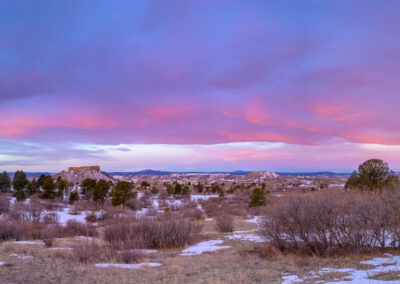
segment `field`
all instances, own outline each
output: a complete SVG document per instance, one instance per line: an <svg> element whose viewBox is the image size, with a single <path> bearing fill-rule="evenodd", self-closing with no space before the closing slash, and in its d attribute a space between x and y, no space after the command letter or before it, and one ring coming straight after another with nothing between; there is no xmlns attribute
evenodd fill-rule
<svg viewBox="0 0 400 284"><path fill-rule="evenodd" d="M0 244L0 283L201 283L314 283L357 280L370 282L377 280L400 281L400 259L396 258L397 248L392 246L381 248L375 247L350 253L337 253L328 255L292 250L279 250L263 233L263 221L270 216L270 209L284 203L287 197L293 198L293 193L267 194L267 205L249 208L250 191L221 196L213 194L169 195L161 193L153 194L145 189L140 191L133 203L135 210L127 206L112 207L108 199L102 204L91 201L81 200L72 205L59 199L48 201L32 196L24 202L16 202L10 193L1 194L2 216L0 222L0 232L3 240ZM306 195L318 196L321 192L308 191L308 193L296 193L296 200Z"/></svg>

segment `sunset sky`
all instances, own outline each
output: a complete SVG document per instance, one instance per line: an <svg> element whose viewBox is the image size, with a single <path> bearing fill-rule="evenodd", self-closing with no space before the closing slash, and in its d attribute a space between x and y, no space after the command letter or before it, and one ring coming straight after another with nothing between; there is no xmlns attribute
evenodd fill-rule
<svg viewBox="0 0 400 284"><path fill-rule="evenodd" d="M176 171L220 171L245 170L300 171L351 171L367 158L385 159L393 169L400 169L400 0L357 1L353 0L334 0L218 1L214 0L166 1L41 1L5 0L0 2L0 170L57 171L73 166L98 164L106 171L133 171L147 168Z"/></svg>

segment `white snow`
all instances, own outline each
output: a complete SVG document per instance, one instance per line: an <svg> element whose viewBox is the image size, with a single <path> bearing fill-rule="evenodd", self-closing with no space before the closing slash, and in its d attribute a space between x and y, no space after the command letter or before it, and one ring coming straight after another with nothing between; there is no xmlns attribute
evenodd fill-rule
<svg viewBox="0 0 400 284"><path fill-rule="evenodd" d="M29 245L44 245L43 242L33 241L15 241L10 243L16 244Z"/></svg>
<svg viewBox="0 0 400 284"><path fill-rule="evenodd" d="M181 207L183 203L182 202L181 200L167 200L168 206Z"/></svg>
<svg viewBox="0 0 400 284"><path fill-rule="evenodd" d="M254 242L258 243L265 242L265 239L258 235L254 234L244 234L248 232L250 231L238 231L236 232L233 233L235 234L228 236L225 237L228 239L233 240L237 240ZM238 232L245 232L245 233L236 233Z"/></svg>
<svg viewBox="0 0 400 284"><path fill-rule="evenodd" d="M248 220L246 220L246 222L251 223L258 223L259 222L261 217L259 216L254 216L254 217Z"/></svg>
<svg viewBox="0 0 400 284"><path fill-rule="evenodd" d="M156 253L159 251L155 249L136 249L135 251L139 253L149 254L152 253Z"/></svg>
<svg viewBox="0 0 400 284"><path fill-rule="evenodd" d="M85 236L80 236L76 237L76 238L84 240L91 241L95 239L93 237Z"/></svg>
<svg viewBox="0 0 400 284"><path fill-rule="evenodd" d="M68 248L58 247L54 247L52 248L48 248L48 250L73 250L73 248Z"/></svg>
<svg viewBox="0 0 400 284"><path fill-rule="evenodd" d="M300 282L310 279L318 280L322 275L330 273L342 273L346 274L343 278L344 280L337 282L329 282L335 284L360 283L391 283L389 284L399 283L399 280L387 281L379 280L375 280L369 279L372 277L381 273L390 272L400 272L400 256L393 256L389 254L386 254L387 257L381 257L375 258L371 260L365 261L361 261L360 264L375 266L373 268L365 270L359 270L355 268L342 268L338 269L330 268L324 268L320 269L317 273L311 272L311 276L298 277L297 275L286 275L282 276L283 283L288 284Z"/></svg>
<svg viewBox="0 0 400 284"><path fill-rule="evenodd" d="M206 218L205 221L209 222L215 220L212 218Z"/></svg>
<svg viewBox="0 0 400 284"><path fill-rule="evenodd" d="M78 212L78 214L70 214L70 208L66 207L67 208L63 208L62 211L49 211L45 213L56 213L58 217L59 223L62 225L66 225L69 220L74 220L82 223L86 223L85 217L91 213L89 212Z"/></svg>
<svg viewBox="0 0 400 284"><path fill-rule="evenodd" d="M6 264L5 262L1 262L0 260L0 266L2 266Z"/></svg>
<svg viewBox="0 0 400 284"><path fill-rule="evenodd" d="M217 195L191 195L190 197L192 201L205 200L209 199L210 198L216 198L220 196Z"/></svg>
<svg viewBox="0 0 400 284"><path fill-rule="evenodd" d="M219 250L224 249L231 248L231 246L218 246L222 244L223 244L223 240L211 240L209 241L204 241L196 244L187 248L182 251L181 256L188 256L197 255L201 254L205 252L210 252Z"/></svg>
<svg viewBox="0 0 400 284"><path fill-rule="evenodd" d="M158 250L152 249L132 249L127 251L133 252L147 254L154 253L158 252ZM123 251L119 251L119 253L125 252Z"/></svg>
<svg viewBox="0 0 400 284"><path fill-rule="evenodd" d="M34 257L31 256L21 256L17 254L13 254L9 255L12 256L22 259L29 259Z"/></svg>
<svg viewBox="0 0 400 284"><path fill-rule="evenodd" d="M301 279L296 275L284 275L283 277L282 275L282 280L283 280L281 284L285 284L300 283L304 281Z"/></svg>
<svg viewBox="0 0 400 284"><path fill-rule="evenodd" d="M159 263L147 263L129 264L124 264L106 263L99 263L94 265L97 267L107 268L111 267L129 269L136 269L144 266L157 267L161 266L163 264Z"/></svg>

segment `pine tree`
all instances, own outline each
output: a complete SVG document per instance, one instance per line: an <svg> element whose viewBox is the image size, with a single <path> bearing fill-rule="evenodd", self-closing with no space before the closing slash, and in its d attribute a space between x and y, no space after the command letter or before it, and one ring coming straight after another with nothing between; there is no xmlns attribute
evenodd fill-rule
<svg viewBox="0 0 400 284"><path fill-rule="evenodd" d="M39 185L36 179L37 178L33 178L33 180L28 184L27 189L27 194L30 195L31 195L39 191Z"/></svg>
<svg viewBox="0 0 400 284"><path fill-rule="evenodd" d="M96 181L95 179L87 178L83 180L81 186L82 187L81 191L82 195L84 195L87 200L90 200L92 197L93 192L96 186Z"/></svg>
<svg viewBox="0 0 400 284"><path fill-rule="evenodd" d="M4 171L1 175L0 173L0 192L9 192L11 189L11 179L8 173Z"/></svg>
<svg viewBox="0 0 400 284"><path fill-rule="evenodd" d="M114 187L111 193L112 201L112 205L115 206L125 204L126 201L133 196L132 191L133 186L132 183L125 181L118 181L118 182Z"/></svg>
<svg viewBox="0 0 400 284"><path fill-rule="evenodd" d="M13 187L15 191L17 191L22 189L24 190L28 184L29 182L26 175L23 171L16 171L14 175L13 182Z"/></svg>
<svg viewBox="0 0 400 284"><path fill-rule="evenodd" d="M387 186L392 186L398 184L398 180L393 171L390 170L387 163L381 160L377 159L370 159L359 165L358 171L354 171L347 181L345 187L345 188L358 189L369 191L379 190Z"/></svg>
<svg viewBox="0 0 400 284"><path fill-rule="evenodd" d="M51 176L47 176L45 180L44 181L42 188L43 190L40 197L43 199L53 199L56 197L56 193L55 190L56 186Z"/></svg>
<svg viewBox="0 0 400 284"><path fill-rule="evenodd" d="M255 188L253 192L253 193L250 198L249 207L253 207L266 205L266 200L264 192L261 188Z"/></svg>
<svg viewBox="0 0 400 284"><path fill-rule="evenodd" d="M76 201L79 200L79 196L77 191L72 191L70 194L69 199L69 203L72 204Z"/></svg>
<svg viewBox="0 0 400 284"><path fill-rule="evenodd" d="M23 189L18 189L14 195L15 196L17 201L22 201L26 200L27 196L25 190Z"/></svg>
<svg viewBox="0 0 400 284"><path fill-rule="evenodd" d="M56 182L55 186L57 189L57 194L56 192L57 197L62 198L64 197L64 192L67 190L68 186L68 182L60 177L58 177Z"/></svg>
<svg viewBox="0 0 400 284"><path fill-rule="evenodd" d="M93 201L99 201L104 202L105 197L106 198L110 188L110 183L106 181L103 179L101 179L96 185L94 190L93 193Z"/></svg>

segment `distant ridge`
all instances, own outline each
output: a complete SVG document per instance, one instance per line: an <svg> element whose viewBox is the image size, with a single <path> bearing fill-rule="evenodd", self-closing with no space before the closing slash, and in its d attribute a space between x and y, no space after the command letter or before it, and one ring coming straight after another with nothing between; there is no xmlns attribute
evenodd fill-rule
<svg viewBox="0 0 400 284"><path fill-rule="evenodd" d="M146 170L125 172L121 171L111 172L105 172L109 175L157 175L161 176L164 175L168 175L172 173L201 173L218 174L222 173L227 174L237 175L241 175L245 176L254 171L248 171L238 170L230 172L218 171L207 172L205 171L164 171L148 169L144 169ZM274 172L281 176L292 176L296 175L301 176L330 177L349 177L352 173L341 173L325 171L318 172ZM34 177L38 178L41 174L50 175L56 174L51 172L26 172L28 177ZM9 172L10 175L13 176L15 172ZM396 174L400 174L397 171Z"/></svg>
<svg viewBox="0 0 400 284"><path fill-rule="evenodd" d="M306 176L325 177L348 177L352 174L350 173L344 173L328 172L325 171L321 172L278 172L276 173L282 176L296 176L294 175L301 176Z"/></svg>
<svg viewBox="0 0 400 284"><path fill-rule="evenodd" d="M108 174L113 175L160 175L160 176L164 175L168 175L175 172L163 171L154 170L148 169L146 169L144 170L132 172L107 172Z"/></svg>

